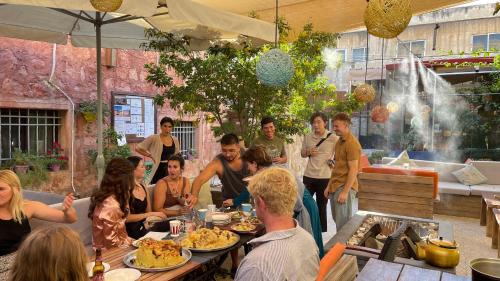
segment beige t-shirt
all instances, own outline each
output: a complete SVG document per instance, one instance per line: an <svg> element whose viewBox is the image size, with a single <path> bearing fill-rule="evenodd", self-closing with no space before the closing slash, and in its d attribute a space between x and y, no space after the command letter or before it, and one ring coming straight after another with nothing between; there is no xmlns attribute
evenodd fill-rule
<svg viewBox="0 0 500 281"><path fill-rule="evenodd" d="M304 176L312 178L321 179L329 179L331 176L331 170L327 162L330 158L331 160L335 150L335 145L339 137L332 133L318 148L318 154L314 156L309 157ZM302 150L312 148L316 146L321 140L327 136L329 132L326 130L322 136L316 136L313 132L305 136L302 146Z"/></svg>

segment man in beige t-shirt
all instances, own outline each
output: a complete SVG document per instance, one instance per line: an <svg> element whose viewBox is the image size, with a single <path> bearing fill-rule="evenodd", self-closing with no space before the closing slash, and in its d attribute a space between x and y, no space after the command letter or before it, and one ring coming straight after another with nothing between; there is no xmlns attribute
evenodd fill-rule
<svg viewBox="0 0 500 281"><path fill-rule="evenodd" d="M335 145L338 139L336 135L326 130L327 117L324 113L316 112L311 116L310 121L313 131L313 132L305 136L302 146L301 152L301 156L308 159L307 167L304 173L303 182L313 197L316 193L316 201L318 208L322 231L323 232L327 232L327 216L326 207L328 199L323 196L331 175L331 168L329 164L333 156Z"/></svg>

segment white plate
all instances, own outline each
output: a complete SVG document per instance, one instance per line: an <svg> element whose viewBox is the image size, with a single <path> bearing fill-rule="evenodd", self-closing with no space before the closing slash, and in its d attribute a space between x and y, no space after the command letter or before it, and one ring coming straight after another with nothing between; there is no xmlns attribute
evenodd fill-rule
<svg viewBox="0 0 500 281"><path fill-rule="evenodd" d="M153 268L148 268L137 266L134 263L136 258L136 254L137 250L132 251L126 254L124 258L123 259L124 264L128 266L129 267L137 269L141 271L148 272L158 272L170 270L180 267L184 265L191 259L192 255L191 251L185 248L182 249L182 254L186 259L182 262L176 265L168 266L169 267Z"/></svg>
<svg viewBox="0 0 500 281"><path fill-rule="evenodd" d="M112 270L104 274L106 275L104 276L106 281L133 281L137 280L141 277L141 273L139 270L130 268L122 268L118 269Z"/></svg>
<svg viewBox="0 0 500 281"><path fill-rule="evenodd" d="M132 245L137 248L139 247L139 242L143 239L147 238L151 238L155 240L161 240L169 234L169 232L151 232L153 231L149 232L145 235L137 240L133 241Z"/></svg>
<svg viewBox="0 0 500 281"><path fill-rule="evenodd" d="M88 262L86 265L86 267L88 274L89 277L92 277L92 270L94 266L95 262ZM105 267L104 272L108 272L110 269L110 265L107 263L103 262L104 267L104 269Z"/></svg>

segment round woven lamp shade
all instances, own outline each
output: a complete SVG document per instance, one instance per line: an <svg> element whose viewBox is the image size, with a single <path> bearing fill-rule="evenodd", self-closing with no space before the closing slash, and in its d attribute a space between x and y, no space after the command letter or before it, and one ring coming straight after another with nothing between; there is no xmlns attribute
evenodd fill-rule
<svg viewBox="0 0 500 281"><path fill-rule="evenodd" d="M294 68L293 63L290 56L278 49L272 49L262 55L256 66L256 74L259 81L264 84L268 86L275 87L282 87L286 86L292 77L294 73Z"/></svg>
<svg viewBox="0 0 500 281"><path fill-rule="evenodd" d="M371 112L371 120L376 123L385 123L389 118L389 114L390 114L387 108L383 106L375 106Z"/></svg>
<svg viewBox="0 0 500 281"><path fill-rule="evenodd" d="M354 95L355 99L359 102L369 103L375 99L375 90L371 85L367 84L363 84L358 86L357 86L354 91Z"/></svg>
<svg viewBox="0 0 500 281"><path fill-rule="evenodd" d="M90 0L91 5L97 10L103 12L113 12L117 10L121 7L123 0Z"/></svg>
<svg viewBox="0 0 500 281"><path fill-rule="evenodd" d="M412 17L412 13L410 0L369 0L367 7L364 13L364 21L369 33L377 37L389 39L394 38L406 29Z"/></svg>
<svg viewBox="0 0 500 281"><path fill-rule="evenodd" d="M399 104L395 102L389 102L386 107L387 107L387 108L390 113L394 113L398 111L399 109Z"/></svg>

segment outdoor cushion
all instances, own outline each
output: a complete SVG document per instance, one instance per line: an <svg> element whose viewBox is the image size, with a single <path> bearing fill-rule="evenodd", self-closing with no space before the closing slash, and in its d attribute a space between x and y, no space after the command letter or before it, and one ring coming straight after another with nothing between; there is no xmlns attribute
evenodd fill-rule
<svg viewBox="0 0 500 281"><path fill-rule="evenodd" d="M439 193L459 195L468 196L471 194L471 190L470 186L465 185L461 183L455 182L451 182L439 181L438 185L439 189Z"/></svg>
<svg viewBox="0 0 500 281"><path fill-rule="evenodd" d="M403 175L413 176L432 177L433 179L433 183L434 187L433 198L437 198L438 192L438 186L439 176L437 172L433 171L426 170L410 169L402 169L400 168L387 166L383 167L375 167L371 166L371 167L362 168L362 172L367 173L378 173L382 174Z"/></svg>
<svg viewBox="0 0 500 281"><path fill-rule="evenodd" d="M326 277L329 272L339 260L342 256L346 248L346 244L336 243L321 260L320 263L318 275L316 281L320 281L325 280L324 278Z"/></svg>
<svg viewBox="0 0 500 281"><path fill-rule="evenodd" d="M41 202L48 205L59 203L63 201L65 196L58 194L46 192L27 190L22 189L23 198L26 200L36 201Z"/></svg>
<svg viewBox="0 0 500 281"><path fill-rule="evenodd" d="M482 192L495 192L500 193L500 185L492 185L486 184L483 184L479 185L472 185L471 188L471 195L474 195L481 196Z"/></svg>
<svg viewBox="0 0 500 281"><path fill-rule="evenodd" d="M500 185L500 162L496 161L472 161L472 166L473 166L479 170L487 179L488 180L484 183L486 184L495 185Z"/></svg>
<svg viewBox="0 0 500 281"><path fill-rule="evenodd" d="M459 170L452 172L453 175L462 183L466 185L478 185L484 183L486 183L488 179L481 173L478 169L471 165L467 165L467 166Z"/></svg>
<svg viewBox="0 0 500 281"><path fill-rule="evenodd" d="M416 166L415 162L411 159L410 159L408 154L406 150L402 151L398 157L397 157L392 161L387 164L387 165L394 166L402 166L405 164L411 165L409 166L412 167L416 167Z"/></svg>

